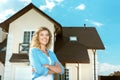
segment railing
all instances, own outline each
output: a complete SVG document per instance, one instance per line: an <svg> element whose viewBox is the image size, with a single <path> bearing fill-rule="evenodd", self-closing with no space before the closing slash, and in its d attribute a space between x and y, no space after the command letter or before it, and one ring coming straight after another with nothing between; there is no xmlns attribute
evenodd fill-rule
<svg viewBox="0 0 120 80"><path fill-rule="evenodd" d="M29 43L19 43L19 53L29 53Z"/></svg>

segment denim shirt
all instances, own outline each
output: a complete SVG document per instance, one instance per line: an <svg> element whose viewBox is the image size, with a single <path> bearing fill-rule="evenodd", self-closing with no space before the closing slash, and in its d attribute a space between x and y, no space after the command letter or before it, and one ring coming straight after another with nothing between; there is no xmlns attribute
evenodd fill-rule
<svg viewBox="0 0 120 80"><path fill-rule="evenodd" d="M49 70L47 69L49 68L44 67L44 64L49 64L49 59L48 59L46 54L43 53L40 49L36 48L30 48L29 58L30 62L30 64L34 69L35 70L32 74L33 78L31 79L33 80L38 77L47 75ZM55 63L59 63L62 69L61 75L62 74L64 73L64 68L57 58L54 52L53 52L49 50L47 50L50 58L52 62L51 61L51 65L55 65ZM53 77L54 79L54 76Z"/></svg>

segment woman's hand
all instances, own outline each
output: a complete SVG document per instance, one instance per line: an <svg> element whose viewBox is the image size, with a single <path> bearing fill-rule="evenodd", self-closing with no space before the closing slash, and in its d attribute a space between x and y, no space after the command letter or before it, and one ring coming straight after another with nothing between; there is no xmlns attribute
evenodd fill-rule
<svg viewBox="0 0 120 80"><path fill-rule="evenodd" d="M58 73L58 74L62 72L62 69L59 63L56 63L54 66L47 64L42 65L47 68L48 68L49 72L47 73L50 74ZM35 72L35 70L36 69L32 68L32 72Z"/></svg>
<svg viewBox="0 0 120 80"><path fill-rule="evenodd" d="M49 69L50 65L46 64L44 64L45 67Z"/></svg>
<svg viewBox="0 0 120 80"><path fill-rule="evenodd" d="M36 69L32 68L32 72L35 72L35 70Z"/></svg>
<svg viewBox="0 0 120 80"><path fill-rule="evenodd" d="M62 69L59 63L56 63L54 66L46 64L43 65L51 71L55 73L61 73L62 71Z"/></svg>

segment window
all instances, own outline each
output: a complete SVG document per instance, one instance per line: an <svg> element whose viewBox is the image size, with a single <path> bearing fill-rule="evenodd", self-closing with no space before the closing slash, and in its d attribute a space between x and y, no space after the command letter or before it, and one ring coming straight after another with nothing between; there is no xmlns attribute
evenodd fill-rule
<svg viewBox="0 0 120 80"><path fill-rule="evenodd" d="M25 31L24 34L23 43L30 43L31 40L34 33L34 31Z"/></svg>
<svg viewBox="0 0 120 80"><path fill-rule="evenodd" d="M70 41L77 41L77 36L71 36L69 37Z"/></svg>
<svg viewBox="0 0 120 80"><path fill-rule="evenodd" d="M64 68L66 69L64 69L65 73L64 74L60 74L59 77L57 76L58 77L54 79L57 80L69 80L69 69Z"/></svg>
<svg viewBox="0 0 120 80"><path fill-rule="evenodd" d="M35 31L24 31L23 43L20 43L19 46L19 53L28 53L29 51L29 43L31 42L34 32Z"/></svg>
<svg viewBox="0 0 120 80"><path fill-rule="evenodd" d="M65 80L69 80L69 69L65 69Z"/></svg>

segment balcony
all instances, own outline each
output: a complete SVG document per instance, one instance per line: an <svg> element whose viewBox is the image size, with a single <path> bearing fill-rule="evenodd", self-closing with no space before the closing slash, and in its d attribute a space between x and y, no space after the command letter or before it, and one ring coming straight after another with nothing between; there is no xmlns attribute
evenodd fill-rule
<svg viewBox="0 0 120 80"><path fill-rule="evenodd" d="M19 49L18 53L13 53L9 61L14 63L18 62L16 63L21 62L29 62L29 55L28 57L29 51L29 44L27 43L19 43Z"/></svg>
<svg viewBox="0 0 120 80"><path fill-rule="evenodd" d="M27 43L19 43L19 53L29 53L29 44Z"/></svg>

